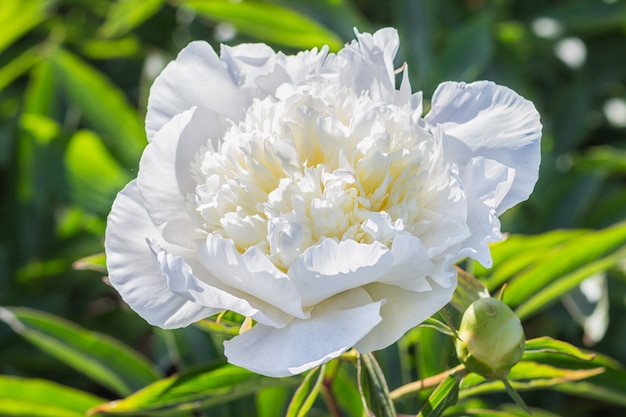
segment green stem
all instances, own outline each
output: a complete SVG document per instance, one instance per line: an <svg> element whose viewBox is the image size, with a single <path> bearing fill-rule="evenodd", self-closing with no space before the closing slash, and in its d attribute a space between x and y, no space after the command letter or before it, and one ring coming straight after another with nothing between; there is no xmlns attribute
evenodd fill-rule
<svg viewBox="0 0 626 417"><path fill-rule="evenodd" d="M393 402L407 395L418 392L425 389L436 387L442 381L450 375L457 372L462 373L462 377L468 372L462 364L451 369L436 375L420 380L404 385L394 390L389 394Z"/></svg>

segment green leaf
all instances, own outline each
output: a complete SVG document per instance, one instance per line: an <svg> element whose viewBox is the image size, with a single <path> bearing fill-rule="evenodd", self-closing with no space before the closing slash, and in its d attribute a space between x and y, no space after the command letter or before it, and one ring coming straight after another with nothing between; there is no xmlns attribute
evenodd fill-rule
<svg viewBox="0 0 626 417"><path fill-rule="evenodd" d="M181 4L192 9L197 13L214 21L225 21L231 23L240 32L267 42L271 42L297 48L302 48L306 49L328 45L332 51L339 50L344 44L333 32L305 16L287 8L270 3L246 1L234 2L227 0L187 0Z"/></svg>
<svg viewBox="0 0 626 417"><path fill-rule="evenodd" d="M507 378L502 378L501 381L503 384L507 393L510 397L515 403L517 405L525 412L530 415L531 413L523 399L515 389L510 383Z"/></svg>
<svg viewBox="0 0 626 417"><path fill-rule="evenodd" d="M49 314L25 308L0 308L0 319L6 323L18 334L34 345L99 383L120 395L127 395L157 379L159 375L154 367L135 352L118 341L105 335L89 331L63 319Z"/></svg>
<svg viewBox="0 0 626 417"><path fill-rule="evenodd" d="M358 355L359 385L363 402L367 409L378 417L396 417L395 409L392 401L390 397L388 387L383 373L374 356L371 354L362 354Z"/></svg>
<svg viewBox="0 0 626 417"><path fill-rule="evenodd" d="M463 373L457 373L455 372L446 377L437 387L428 398L426 403L420 411L417 417L436 417L441 416L444 411L449 407L457 403L459 392L459 386Z"/></svg>
<svg viewBox="0 0 626 417"><path fill-rule="evenodd" d="M318 395L322 384L324 380L325 365L321 365L323 366L310 370L294 394L287 410L286 417L302 417L306 416Z"/></svg>
<svg viewBox="0 0 626 417"><path fill-rule="evenodd" d="M160 380L123 399L99 405L91 410L91 414L99 413L106 414L135 416L139 414L164 415L222 404L254 393L268 387L290 385L297 381L297 378L268 378L229 364L223 365L211 365Z"/></svg>
<svg viewBox="0 0 626 417"><path fill-rule="evenodd" d="M567 382L575 381L584 379L601 374L605 371L605 367L599 367L588 369L573 369L559 368L546 364L536 362L524 361L520 361L511 370L507 378L512 386L517 390L529 390L533 389L554 387ZM462 398L489 393L506 391L505 385L501 381L495 380L486 380L482 377L476 374L470 374L462 382L460 395Z"/></svg>
<svg viewBox="0 0 626 417"><path fill-rule="evenodd" d="M612 227L598 231L574 232L569 239L553 246L547 245L543 242L544 249L542 253L537 253L537 249L531 249L531 256L525 253L523 247L519 248L519 243L526 240L526 247L533 247L534 242L543 240L541 236L516 239L516 245L519 250L511 255L511 262L515 263L516 274L509 280L507 290L504 295L504 302L513 307L519 307L516 312L520 318L526 318L551 303L576 286L586 278L598 272L610 268L616 264L621 256L618 250L626 244L626 223L620 223ZM560 239L568 233L557 235ZM521 262L514 257L523 258Z"/></svg>
<svg viewBox="0 0 626 417"><path fill-rule="evenodd" d="M65 89L71 101L79 107L87 120L102 137L114 155L129 169L136 169L140 157L146 144L144 129L135 109L129 105L122 91L114 85L103 75L71 53L60 48L52 57L51 63L62 85Z"/></svg>
<svg viewBox="0 0 626 417"><path fill-rule="evenodd" d="M1 91L18 77L27 71L38 62L41 60L40 52L36 46L25 51L5 65L0 68L0 91Z"/></svg>
<svg viewBox="0 0 626 417"><path fill-rule="evenodd" d="M475 262L473 272L487 287L491 291L496 290L499 286L508 281L551 251L560 247L564 244L586 234L586 230L559 230L530 236L522 235L514 235L501 242L496 243L491 246L491 250L493 261L493 269L488 269Z"/></svg>
<svg viewBox="0 0 626 417"><path fill-rule="evenodd" d="M46 417L84 417L86 411L104 400L88 393L64 386L48 381L36 379L29 379L0 375L0 416Z"/></svg>
<svg viewBox="0 0 626 417"><path fill-rule="evenodd" d="M75 133L70 140L66 151L65 164L68 175L69 195L72 202L89 211L103 215L107 214L116 195L130 180L130 176L113 157L96 134L90 131L82 130Z"/></svg>
<svg viewBox="0 0 626 417"><path fill-rule="evenodd" d="M525 344L525 351L522 360L531 360L538 353L544 354L547 353L565 355L578 359L586 361L592 360L595 356L594 354L584 352L575 346L568 343L545 336L533 339L527 340Z"/></svg>
<svg viewBox="0 0 626 417"><path fill-rule="evenodd" d="M106 20L98 31L101 36L109 38L123 35L135 27L139 25L148 19L153 15L162 7L164 0L117 0L109 7Z"/></svg>
<svg viewBox="0 0 626 417"><path fill-rule="evenodd" d="M35 27L46 19L52 6L55 2L51 0L3 0L0 9L0 40L0 53L13 42Z"/></svg>
<svg viewBox="0 0 626 417"><path fill-rule="evenodd" d="M269 387L259 391L256 395L255 399L256 407L257 417L272 417L284 415L287 404L289 400L289 387L281 386L277 386L275 387Z"/></svg>

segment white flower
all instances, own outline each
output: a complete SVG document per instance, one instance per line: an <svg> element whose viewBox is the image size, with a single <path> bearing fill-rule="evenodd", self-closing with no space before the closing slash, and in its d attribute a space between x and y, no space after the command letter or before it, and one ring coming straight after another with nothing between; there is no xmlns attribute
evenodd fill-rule
<svg viewBox="0 0 626 417"><path fill-rule="evenodd" d="M422 119L421 93L412 94L405 70L400 88L396 89L393 62L399 39L394 29L384 29L372 34L361 34L335 56L324 48L287 56L259 43L221 48L220 58L206 42L192 42L158 77L151 90L146 121L148 144L141 160L138 177L119 193L109 217L105 243L110 280L127 303L150 323L165 328L181 327L228 309L254 319L254 327L224 344L228 361L262 374L279 377L299 373L325 362L354 347L363 353L384 348L444 306L450 299L456 285L455 262L469 256L489 267L491 259L487 243L501 239L498 215L530 195L538 175L541 126L534 106L511 90L488 82L440 84L434 95L430 112Z"/></svg>

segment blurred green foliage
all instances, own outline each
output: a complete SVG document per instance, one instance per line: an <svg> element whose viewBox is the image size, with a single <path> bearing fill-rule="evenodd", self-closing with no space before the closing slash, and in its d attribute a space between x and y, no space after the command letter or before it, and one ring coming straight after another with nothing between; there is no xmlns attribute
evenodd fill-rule
<svg viewBox="0 0 626 417"><path fill-rule="evenodd" d="M353 38L353 28L368 32L384 26L396 26L402 39L397 67L406 61L414 90L422 90L428 98L440 81L488 79L510 87L536 104L544 126L542 165L539 181L531 199L503 216L503 230L527 235L568 228L536 237L516 237L494 248L495 271L474 270L493 290L511 279L510 301L523 310L525 300L548 280L530 285L535 273L549 275L552 291L521 312L529 318L524 324L529 337L548 335L582 346L597 342L592 348L626 364L626 322L616 319L609 321L605 337L591 337L589 329L579 325L591 316L581 306L579 284L590 276L598 277L601 296L592 303L603 323L626 315L626 276L624 272L624 225L612 226L626 219L626 0L386 0L265 0L236 2L225 0L0 0L0 306L25 306L70 319L69 328L27 310L3 310L13 328L0 324L0 391L5 393L0 415L30 403L32 415L77 415L101 402L123 396L162 376L202 364L223 364L221 342L229 336L230 328L210 324L167 332L152 328L126 307L102 278L102 259L96 256L78 263L82 258L101 252L106 217L116 193L134 176L145 141L142 121L150 85L164 65L190 40L203 39L218 47L219 43L263 42L288 53L325 44L336 50ZM378 356L391 388L447 370L452 349L446 337L428 328L418 328ZM194 415L282 415L295 388L294 382L267 387L253 398L250 394L259 381L243 372L236 376L248 390L235 393L251 400L223 403L205 402L211 413ZM622 416L624 407L595 391L584 398L540 390L523 394L528 404L566 416ZM340 409L361 411L352 370L333 370L334 385L321 388L336 391ZM466 405L479 409L508 400L500 395L468 399ZM27 388L48 394L35 406L20 392ZM418 410L424 395L399 403L399 409ZM83 328L113 336L86 347L85 340L101 339ZM106 362L121 349L129 364ZM583 385L573 385L561 392L584 395ZM134 404L169 383L162 379ZM620 365L610 362L617 379L623 376ZM203 380L207 374L191 372L187 378ZM63 337L63 331L82 335L88 339ZM215 371L219 375L239 372L221 367ZM312 403L311 415L327 415ZM501 415L518 415L505 406ZM136 366L142 373L123 373ZM609 374L604 385L616 384ZM606 229L594 234L581 229ZM26 320L28 330L17 335ZM133 348L120 347L118 339Z"/></svg>

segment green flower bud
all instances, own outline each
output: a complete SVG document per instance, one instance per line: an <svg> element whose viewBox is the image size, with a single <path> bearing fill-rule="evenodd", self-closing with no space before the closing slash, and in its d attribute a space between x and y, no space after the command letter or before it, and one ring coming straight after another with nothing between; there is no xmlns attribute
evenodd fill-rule
<svg viewBox="0 0 626 417"><path fill-rule="evenodd" d="M458 338L456 342L456 351L459 358L469 371L479 374L486 378L500 378L506 376L511 368L520 360L524 351L525 341L524 332L519 319L509 307L501 301L493 298L483 298L472 303L463 315L458 333Z"/></svg>

